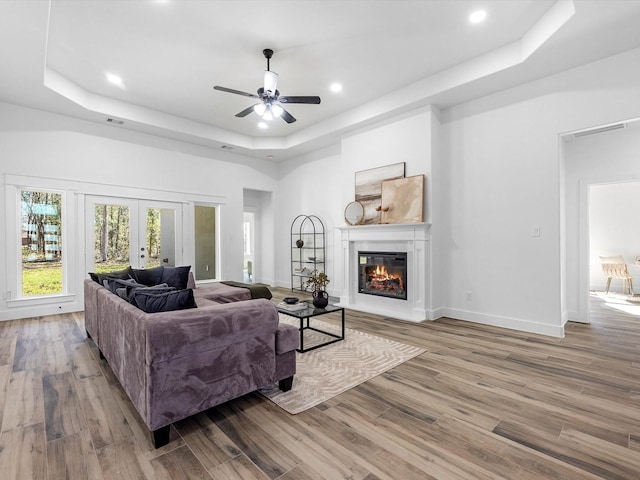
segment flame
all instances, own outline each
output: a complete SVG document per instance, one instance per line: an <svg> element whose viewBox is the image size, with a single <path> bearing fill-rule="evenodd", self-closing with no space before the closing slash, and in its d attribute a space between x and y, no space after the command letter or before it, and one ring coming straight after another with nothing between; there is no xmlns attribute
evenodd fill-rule
<svg viewBox="0 0 640 480"><path fill-rule="evenodd" d="M399 284L400 288L404 289L403 280L401 275L397 274L389 273L384 265L376 265L375 270L371 273L372 281L377 283L378 282L383 282L389 280L399 280Z"/></svg>

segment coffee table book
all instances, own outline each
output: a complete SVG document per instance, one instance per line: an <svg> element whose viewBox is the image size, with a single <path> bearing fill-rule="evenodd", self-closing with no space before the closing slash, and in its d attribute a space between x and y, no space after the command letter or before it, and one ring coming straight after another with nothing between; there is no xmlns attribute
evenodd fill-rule
<svg viewBox="0 0 640 480"><path fill-rule="evenodd" d="M303 310L307 308L308 306L305 302L301 302L294 304L288 304L284 302L281 302L277 304L277 308L284 310L291 311L291 312Z"/></svg>

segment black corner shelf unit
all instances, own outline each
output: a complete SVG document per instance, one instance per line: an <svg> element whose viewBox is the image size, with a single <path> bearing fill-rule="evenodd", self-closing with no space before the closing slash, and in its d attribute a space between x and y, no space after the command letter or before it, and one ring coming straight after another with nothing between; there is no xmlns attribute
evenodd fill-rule
<svg viewBox="0 0 640 480"><path fill-rule="evenodd" d="M324 267L326 259L325 252L325 228L324 224L320 218L314 215L298 215L293 221L291 225L291 236L290 240L291 256L291 290L307 291L305 283L310 273L314 270L324 271Z"/></svg>

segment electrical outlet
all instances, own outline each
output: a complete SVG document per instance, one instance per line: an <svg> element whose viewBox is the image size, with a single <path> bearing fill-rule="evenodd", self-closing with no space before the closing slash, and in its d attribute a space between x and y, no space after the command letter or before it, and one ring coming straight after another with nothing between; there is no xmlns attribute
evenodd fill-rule
<svg viewBox="0 0 640 480"><path fill-rule="evenodd" d="M466 301L472 301L473 299L473 295L472 291L467 291L466 294Z"/></svg>

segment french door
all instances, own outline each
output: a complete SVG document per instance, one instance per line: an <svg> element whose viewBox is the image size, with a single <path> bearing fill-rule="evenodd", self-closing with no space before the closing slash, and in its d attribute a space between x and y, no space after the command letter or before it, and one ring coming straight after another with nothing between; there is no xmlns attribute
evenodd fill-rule
<svg viewBox="0 0 640 480"><path fill-rule="evenodd" d="M151 201L127 198L111 197L86 196L86 265L87 271L102 273L121 270L129 266L136 268L152 268L160 265L173 266L182 264L182 203Z"/></svg>

